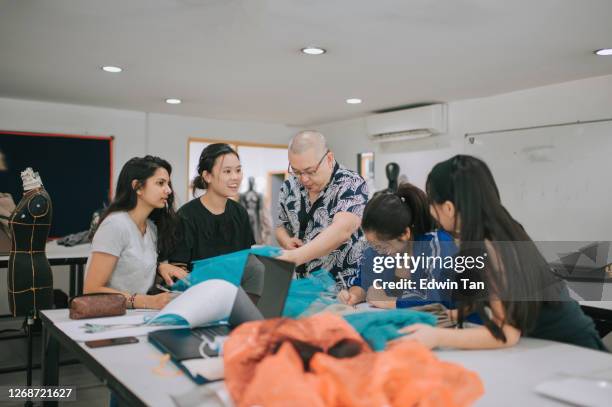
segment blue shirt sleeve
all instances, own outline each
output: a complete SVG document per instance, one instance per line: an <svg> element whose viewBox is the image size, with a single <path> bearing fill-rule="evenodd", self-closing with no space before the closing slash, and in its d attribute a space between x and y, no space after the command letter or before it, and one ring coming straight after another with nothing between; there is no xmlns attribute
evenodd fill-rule
<svg viewBox="0 0 612 407"><path fill-rule="evenodd" d="M444 260L455 255L457 250L452 237L446 232L442 230L439 230L416 237L413 247L413 256L422 256L424 260L429 257L434 259L428 264L421 264L412 275L412 278L418 285L420 280L428 280L444 281L448 278L454 281L453 270L444 267L445 263ZM442 303L448 308L454 308L452 301L452 294L451 290L436 289L417 289L415 290L405 291L401 297L396 300L396 308L403 308L434 303Z"/></svg>

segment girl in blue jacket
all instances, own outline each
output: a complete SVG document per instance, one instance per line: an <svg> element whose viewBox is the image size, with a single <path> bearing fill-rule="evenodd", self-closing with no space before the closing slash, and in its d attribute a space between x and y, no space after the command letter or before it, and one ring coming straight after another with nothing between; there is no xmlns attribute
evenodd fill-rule
<svg viewBox="0 0 612 407"><path fill-rule="evenodd" d="M428 198L422 190L410 183L402 183L396 193L386 192L377 194L368 203L363 213L362 226L370 247L364 251L359 276L349 289L341 291L338 297L341 302L351 305L366 301L379 308L402 308L434 303L442 303L448 307L452 306L450 289L444 287L445 283L454 279L453 273L449 266L456 251L452 236L444 230L435 229L435 223L430 213ZM431 288L431 282L437 282L441 288Z"/></svg>

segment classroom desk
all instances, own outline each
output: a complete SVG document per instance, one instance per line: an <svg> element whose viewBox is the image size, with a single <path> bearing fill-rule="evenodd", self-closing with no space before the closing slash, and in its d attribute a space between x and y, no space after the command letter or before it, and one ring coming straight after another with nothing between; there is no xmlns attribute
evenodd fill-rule
<svg viewBox="0 0 612 407"><path fill-rule="evenodd" d="M90 249L90 244L83 244L71 247L60 246L55 241L46 243L46 254L51 266L55 266L66 265L70 266L69 295L71 297L82 294L85 264L86 264ZM9 256L0 256L0 269L8 267Z"/></svg>
<svg viewBox="0 0 612 407"><path fill-rule="evenodd" d="M479 374L485 385L485 394L475 405L482 406L525 405L552 406L562 406L566 404L538 395L532 390L537 384L560 374L595 375L605 371L609 378L612 373L612 355L610 354L556 342L524 338L513 348L498 350L461 351L453 350L439 350L435 352L440 359L458 363ZM87 348L84 344L72 341L54 324L68 320L67 310L42 311L44 347L42 357L43 385L55 385L59 382L57 361L59 350L59 343L73 351L82 362L101 380L124 401L132 405L174 406L170 395L180 395L196 388L196 384L183 375L160 376L152 371L159 365L161 353L142 336L138 344L125 345L94 349ZM170 362L165 369L166 372L179 372Z"/></svg>

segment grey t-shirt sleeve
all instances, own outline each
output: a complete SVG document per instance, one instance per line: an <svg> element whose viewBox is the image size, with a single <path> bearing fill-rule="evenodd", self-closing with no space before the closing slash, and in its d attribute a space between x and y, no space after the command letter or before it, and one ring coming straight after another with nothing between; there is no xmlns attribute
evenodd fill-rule
<svg viewBox="0 0 612 407"><path fill-rule="evenodd" d="M129 242L129 237L125 222L122 222L120 217L116 216L109 216L101 223L93 238L91 250L93 252L100 252L110 254L117 257L120 257L122 252Z"/></svg>

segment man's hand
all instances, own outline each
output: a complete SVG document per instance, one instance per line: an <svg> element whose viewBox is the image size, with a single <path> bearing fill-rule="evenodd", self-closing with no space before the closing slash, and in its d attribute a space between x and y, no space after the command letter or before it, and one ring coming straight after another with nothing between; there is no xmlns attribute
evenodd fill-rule
<svg viewBox="0 0 612 407"><path fill-rule="evenodd" d="M298 248L304 245L303 241L296 237L292 237L290 233L282 226L276 227L276 238L279 244L283 249L290 250Z"/></svg>
<svg viewBox="0 0 612 407"><path fill-rule="evenodd" d="M296 249L304 245L303 241L295 237L292 237L283 243L285 244L281 246L285 249L288 250Z"/></svg>
<svg viewBox="0 0 612 407"><path fill-rule="evenodd" d="M297 266L298 266L304 263L297 249L292 249L294 250L284 250L281 254L281 255L277 257L280 260L287 261L293 263Z"/></svg>

